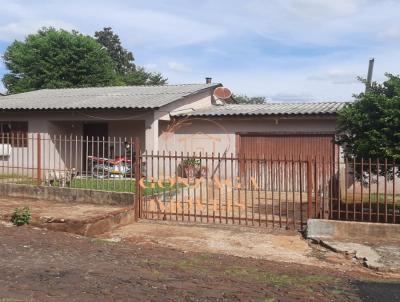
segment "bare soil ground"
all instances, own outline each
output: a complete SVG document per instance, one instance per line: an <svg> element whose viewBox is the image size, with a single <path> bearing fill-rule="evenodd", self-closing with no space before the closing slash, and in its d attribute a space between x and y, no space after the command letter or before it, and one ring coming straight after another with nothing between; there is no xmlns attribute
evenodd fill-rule
<svg viewBox="0 0 400 302"><path fill-rule="evenodd" d="M29 227L7 227L0 224L0 301L359 301L371 298L367 301L386 301L396 301L400 294L398 284L393 280L384 280L385 276L364 270L352 270L346 271L309 265L270 261L263 259L245 258L215 253L203 252L183 251L152 242L140 240L140 236L133 239L114 242L98 238L94 239L65 233L48 231Z"/></svg>
<svg viewBox="0 0 400 302"><path fill-rule="evenodd" d="M124 207L105 205L84 204L74 203L63 203L51 201L40 200L25 198L13 198L7 197L5 198L0 198L0 218L10 216L16 207L29 207L32 215L44 217L51 217L67 219L83 220L87 220L93 217L104 215L108 213L123 209Z"/></svg>
<svg viewBox="0 0 400 302"><path fill-rule="evenodd" d="M134 222L134 213L132 208L102 205L71 203L65 203L42 200L38 200L25 198L0 198L0 220L6 221L10 221L15 208L28 207L31 214L30 224L37 227L89 236L100 234L107 232L119 226L128 224Z"/></svg>
<svg viewBox="0 0 400 302"><path fill-rule="evenodd" d="M157 221L143 220L139 222L124 226L105 234L99 236L103 238L109 238L115 241L122 240L126 242L134 242L138 244L150 244L173 248L186 251L222 254L241 257L246 257L286 262L305 264L320 264L319 258L313 257L313 250L298 232L279 229L274 229L262 227L250 227L233 225L181 223L166 221Z"/></svg>

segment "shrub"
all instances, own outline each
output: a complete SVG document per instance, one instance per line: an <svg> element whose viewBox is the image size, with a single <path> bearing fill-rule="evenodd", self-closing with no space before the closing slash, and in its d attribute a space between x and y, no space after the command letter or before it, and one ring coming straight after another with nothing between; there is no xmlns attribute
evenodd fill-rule
<svg viewBox="0 0 400 302"><path fill-rule="evenodd" d="M16 208L11 218L11 222L15 225L17 226L21 226L25 224L29 224L31 217L30 209L27 207L23 207L25 208Z"/></svg>
<svg viewBox="0 0 400 302"><path fill-rule="evenodd" d="M194 158L188 158L183 161L183 166L186 167L199 167L200 165L200 160L198 160Z"/></svg>

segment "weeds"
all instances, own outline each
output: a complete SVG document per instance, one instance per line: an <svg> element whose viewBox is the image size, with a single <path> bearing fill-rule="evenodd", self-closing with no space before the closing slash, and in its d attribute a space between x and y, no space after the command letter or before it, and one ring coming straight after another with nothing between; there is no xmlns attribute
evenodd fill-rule
<svg viewBox="0 0 400 302"><path fill-rule="evenodd" d="M17 226L21 226L29 223L31 219L31 215L30 210L28 207L23 207L25 208L16 208L11 218L11 222L15 225Z"/></svg>

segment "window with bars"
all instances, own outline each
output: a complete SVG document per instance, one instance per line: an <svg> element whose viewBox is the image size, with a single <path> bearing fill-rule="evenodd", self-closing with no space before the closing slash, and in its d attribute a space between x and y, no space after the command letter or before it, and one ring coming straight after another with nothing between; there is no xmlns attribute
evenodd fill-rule
<svg viewBox="0 0 400 302"><path fill-rule="evenodd" d="M22 122L0 121L0 144L9 144L13 147L28 147L28 122Z"/></svg>

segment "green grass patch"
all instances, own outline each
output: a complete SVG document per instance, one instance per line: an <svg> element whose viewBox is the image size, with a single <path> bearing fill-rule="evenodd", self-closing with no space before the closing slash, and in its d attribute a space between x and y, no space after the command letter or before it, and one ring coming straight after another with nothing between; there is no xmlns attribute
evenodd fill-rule
<svg viewBox="0 0 400 302"><path fill-rule="evenodd" d="M256 283L272 285L278 287L290 287L303 288L309 292L313 292L312 286L319 283L325 283L336 289L340 289L340 279L332 276L320 274L318 275L292 275L276 272L264 271L254 267L231 266L227 267L221 262L209 255L205 254L198 255L194 255L189 258L180 260L172 259L149 259L145 260L145 264L149 266L161 269L168 268L174 268L186 271L192 271L199 275L206 276L214 275L218 277L229 278L245 282L256 282Z"/></svg>
<svg viewBox="0 0 400 302"><path fill-rule="evenodd" d="M362 195L362 200L364 204L369 203L369 199L370 200L372 204L376 204L379 200L379 203L384 203L385 201L385 194L383 193L378 193L380 194L375 193L371 193L370 196L367 192ZM392 204L393 202L393 197L396 205L400 205L400 194L396 194L394 197L393 194L386 194L386 199L388 204ZM353 196L352 192L348 192L347 195L344 193L343 199L348 201L348 203L352 203L353 201ZM354 198L356 203L361 203L361 194L360 194L355 193Z"/></svg>
<svg viewBox="0 0 400 302"><path fill-rule="evenodd" d="M225 275L233 278L251 282L256 282L265 283L280 287L287 287L291 286L300 287L304 287L312 285L320 282L327 283L335 283L339 280L331 276L323 275L311 275L299 276L277 273L262 271L255 268L234 267L230 267L224 271Z"/></svg>
<svg viewBox="0 0 400 302"><path fill-rule="evenodd" d="M121 192L136 193L136 181L132 179L83 179L73 179L71 184L71 188L75 188L97 190L116 192ZM157 183L152 184L148 182L143 182L146 188L142 190L145 195L159 194L164 192L167 193L181 186L176 184L172 185L168 182L161 183L162 187Z"/></svg>
<svg viewBox="0 0 400 302"><path fill-rule="evenodd" d="M70 188L72 188L115 192L136 193L136 183L135 179L107 179L85 178L74 178L71 183ZM176 189L184 187L184 184L179 183L172 185L168 182L161 183L161 187L157 182L153 183L146 181L144 183L145 187L143 190L144 195L151 195L156 194L169 193L176 190ZM36 178L14 174L0 174L0 182L9 183L31 185L37 185L38 181ZM52 184L55 187L60 187L60 182L56 181Z"/></svg>
<svg viewBox="0 0 400 302"><path fill-rule="evenodd" d="M375 202L379 201L380 203L385 201L385 194L382 193L382 194L371 193L371 202L377 203ZM392 203L393 201L393 196L395 199L395 203L399 205L400 205L400 194L396 194L394 197L393 194L387 194L386 197L386 199L388 203ZM367 201L368 199L368 195L364 195L363 197L363 201Z"/></svg>

